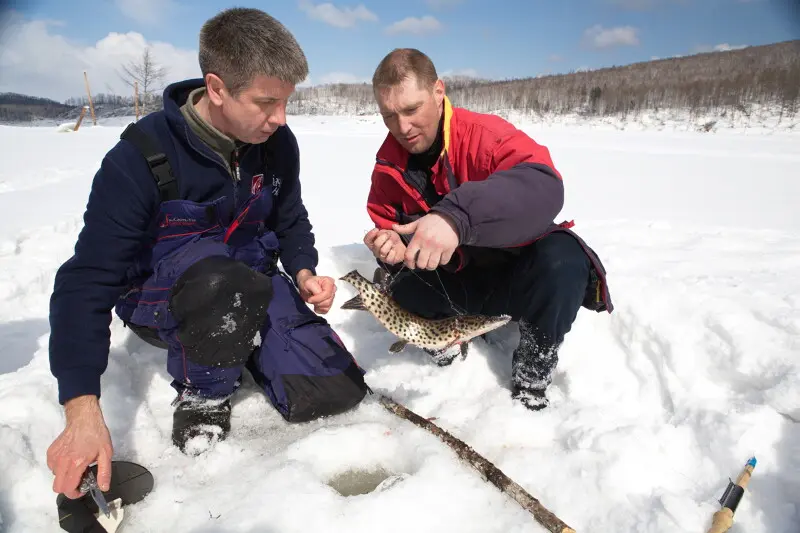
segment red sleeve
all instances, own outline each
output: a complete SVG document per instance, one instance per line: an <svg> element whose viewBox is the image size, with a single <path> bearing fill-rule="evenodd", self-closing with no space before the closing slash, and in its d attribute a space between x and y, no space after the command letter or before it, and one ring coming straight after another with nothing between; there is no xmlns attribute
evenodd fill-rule
<svg viewBox="0 0 800 533"><path fill-rule="evenodd" d="M487 176L484 180L467 181L446 195L432 210L449 216L456 226L461 244L480 247L501 248L521 246L529 243L549 227L564 205L564 186L560 175L555 169L548 150L534 141L520 130L494 132L486 129L481 139L485 151L483 169Z"/></svg>
<svg viewBox="0 0 800 533"><path fill-rule="evenodd" d="M367 210L370 217L377 227L384 229L391 229L393 224L396 223L396 211L391 204L391 198L385 191L385 186L382 182L392 179L377 164L373 171L370 190L368 195Z"/></svg>
<svg viewBox="0 0 800 533"><path fill-rule="evenodd" d="M489 166L488 171L489 175L496 172L510 169L523 163L532 164L549 169L555 178L562 179L553 162L549 151L547 147L539 144L521 130L515 130L512 134L505 136L490 150L487 162Z"/></svg>

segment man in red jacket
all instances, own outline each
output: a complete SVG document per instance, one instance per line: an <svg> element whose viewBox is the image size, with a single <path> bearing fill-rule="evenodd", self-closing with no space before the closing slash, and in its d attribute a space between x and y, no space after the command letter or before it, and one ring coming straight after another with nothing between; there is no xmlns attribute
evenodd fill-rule
<svg viewBox="0 0 800 533"><path fill-rule="evenodd" d="M393 274L390 290L397 303L413 313L432 319L461 313L508 314L519 323L521 337L512 357L512 397L534 411L549 405L545 392L558 360L558 351L581 306L599 312L612 310L603 266L593 250L564 223L554 224L564 200L563 181L546 148L502 118L451 106L431 59L416 49L395 49L380 62L373 76L373 92L389 133L377 154L367 206L368 212L376 227L363 238L381 266ZM428 352L440 366L450 364L460 350L456 347L444 353Z"/></svg>

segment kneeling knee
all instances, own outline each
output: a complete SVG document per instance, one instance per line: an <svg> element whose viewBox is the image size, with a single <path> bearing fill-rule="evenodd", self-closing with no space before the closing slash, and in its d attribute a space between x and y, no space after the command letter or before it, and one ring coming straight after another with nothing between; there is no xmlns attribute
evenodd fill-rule
<svg viewBox="0 0 800 533"><path fill-rule="evenodd" d="M562 240L559 246L552 246L541 251L537 256L532 268L535 272L537 280L543 278L567 281L574 280L584 282L588 280L590 268L590 261L579 244L571 237L564 235L567 240Z"/></svg>
<svg viewBox="0 0 800 533"><path fill-rule="evenodd" d="M274 294L270 278L253 270L242 262L223 256L211 256L199 260L187 269L177 280L172 290L171 306L178 313L192 311L196 314L214 309L238 308L250 304L256 304L259 308L264 302L268 304Z"/></svg>
<svg viewBox="0 0 800 533"><path fill-rule="evenodd" d="M243 263L223 256L212 256L197 261L177 279L170 296L170 307L178 324L177 337L181 343L188 359L198 364L209 366L232 366L243 364L257 345L255 340L263 325L269 305L274 295L271 278L253 270Z"/></svg>

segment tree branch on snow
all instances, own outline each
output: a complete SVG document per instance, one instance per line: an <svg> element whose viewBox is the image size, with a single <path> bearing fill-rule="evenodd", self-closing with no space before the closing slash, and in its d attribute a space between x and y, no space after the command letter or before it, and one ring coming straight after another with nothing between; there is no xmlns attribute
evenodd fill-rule
<svg viewBox="0 0 800 533"><path fill-rule="evenodd" d="M437 436L454 450L459 457L468 463L474 468L487 480L513 499L533 515L534 519L551 533L577 533L545 507L536 499L494 465L483 457L462 441L436 425L386 396L381 396L380 401L385 408L398 416L407 420Z"/></svg>

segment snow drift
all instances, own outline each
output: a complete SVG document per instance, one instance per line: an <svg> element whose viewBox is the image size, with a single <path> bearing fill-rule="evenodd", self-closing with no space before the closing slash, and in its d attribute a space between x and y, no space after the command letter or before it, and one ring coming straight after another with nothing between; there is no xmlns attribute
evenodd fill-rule
<svg viewBox="0 0 800 533"><path fill-rule="evenodd" d="M553 125L524 127L538 141L548 146L565 179L567 202L560 218L576 220L575 228L603 257L616 307L614 315L581 313L564 343L547 410L533 414L509 399L510 357L517 334L513 325L474 345L467 359L439 369L415 348L396 356L386 352L393 339L367 314L337 309L354 292L342 284L329 319L367 372L368 383L471 445L578 531L705 532L727 483L753 454L759 464L734 520L747 533L794 533L800 523L800 227L797 135L724 132L713 134L594 130ZM170 443L172 389L164 365L164 353L139 341L114 320L109 368L103 377L102 405L117 457L145 464L155 474L155 490L145 501L127 510L126 531L257 532L541 532L530 516L465 465L437 438L385 411L372 396L345 416L288 426L249 379L234 401L231 437L198 459L181 455ZM61 135L54 129L0 127L6 158L0 173L0 337L4 351L0 361L0 522L8 532L57 530L57 512L45 452L65 422L48 365L48 301L56 268L71 255L94 170L123 128L119 125L84 126L74 135ZM375 265L360 241L370 226L364 206L374 154L385 132L376 120L353 117L289 117L301 145L301 180L321 253L320 273L337 277L355 268L368 275Z"/></svg>

